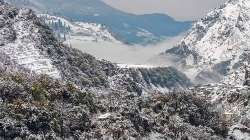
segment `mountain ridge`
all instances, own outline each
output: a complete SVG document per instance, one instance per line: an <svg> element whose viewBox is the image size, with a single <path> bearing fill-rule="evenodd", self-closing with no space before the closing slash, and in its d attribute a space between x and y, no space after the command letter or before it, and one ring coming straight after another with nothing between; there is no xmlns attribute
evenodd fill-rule
<svg viewBox="0 0 250 140"><path fill-rule="evenodd" d="M62 41L68 41L72 39L83 40L81 41L92 42L104 42L104 41L116 43L121 43L121 42L117 40L109 30L103 25L94 23L76 22L70 21L61 17L53 16L46 14L39 14L38 16L53 30L57 38Z"/></svg>
<svg viewBox="0 0 250 140"><path fill-rule="evenodd" d="M202 77L202 81L203 80L213 81L213 79L208 79L210 77L204 75L209 75L212 77L211 73L215 73L216 77L222 77L217 80L214 79L217 82L222 81L231 83L233 81L238 84L243 84L238 81L244 81L244 75L241 74L244 73L244 63L250 63L246 56L249 56L249 51L248 51L250 35L249 28L249 13L250 5L248 0L230 0L225 4L218 9L211 12L205 17L196 23L194 25L187 36L178 44L173 48L166 51L164 55L169 56L174 56L176 61L179 62L179 65L188 66L194 67L194 69L199 69L197 76L198 79Z"/></svg>
<svg viewBox="0 0 250 140"><path fill-rule="evenodd" d="M18 7L27 7L31 8L36 9L42 13L53 15L74 20L75 21L97 23L105 25L108 29L112 31L119 40L125 43L132 44L141 44L156 43L167 37L175 36L189 29L191 22L177 22L172 18L166 15L162 14L155 14L139 15L129 14L118 10L111 7L103 2L99 0L86 1L76 1L71 2L67 1L52 0L48 1L36 0L31 1L29 0L24 0L25 2L18 0L8 0L8 2L14 4ZM141 32L145 34L144 36L139 35ZM150 33L150 36L147 36L147 33ZM58 7L58 3L62 3Z"/></svg>
<svg viewBox="0 0 250 140"><path fill-rule="evenodd" d="M97 60L92 56L64 45L57 40L49 27L38 18L34 14L31 10L23 9L18 9L0 1L0 89L0 139L12 140L13 139L48 139L53 140L76 139L142 139L149 140L154 139L158 140L173 139L214 139L218 140L235 139L249 139L250 135L250 108L249 87L226 84L211 84L200 86L199 85L185 90L179 90L179 85L183 86L190 82L184 74L171 67L167 68L142 68L122 69L111 63L105 60L101 61ZM50 71L42 71L44 74L36 73L36 66L44 66L41 68L51 69L50 63L60 72L60 78L56 78L50 75ZM34 54L38 61L34 65L21 61L15 57L25 55L25 60L34 56L29 54ZM156 86L161 84L161 87L172 87L173 89L161 92L158 90L150 91L150 87ZM143 88L147 88L147 94L141 94Z"/></svg>
<svg viewBox="0 0 250 140"><path fill-rule="evenodd" d="M54 36L52 30L35 15L32 10L26 9L17 9L7 4L2 4L1 6L2 14L0 18L1 24L0 30L2 34L0 38L0 49L4 56L9 56L1 62L12 62L14 65L22 67L30 73L41 74L47 75L53 78L71 82L78 86L79 88L84 90L89 88L98 89L118 90L123 89L142 94L144 88L152 91L152 84L144 81L156 77L145 77L151 74L146 74L144 78L140 71L128 69L121 69L116 65L104 60L101 61L96 59L92 56L67 46L59 42ZM170 76L169 83L164 84L163 88L186 87L192 84L187 78L187 77L177 70L172 68L154 68L153 70L159 70L164 75L156 75L157 78L167 80ZM117 85L112 85L110 84L117 80ZM113 82L109 80L116 76ZM154 82L154 86L158 87L157 83ZM3 63L7 68L9 64ZM158 84L162 84L161 79Z"/></svg>

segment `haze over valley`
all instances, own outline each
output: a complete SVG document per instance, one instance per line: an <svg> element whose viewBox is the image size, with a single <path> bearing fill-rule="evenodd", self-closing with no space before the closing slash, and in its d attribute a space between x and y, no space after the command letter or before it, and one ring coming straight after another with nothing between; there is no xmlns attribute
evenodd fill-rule
<svg viewBox="0 0 250 140"><path fill-rule="evenodd" d="M0 0L0 139L7 140L128 140L250 140L250 134L250 0L199 0L151 1L139 0L135 1L125 0Z"/></svg>

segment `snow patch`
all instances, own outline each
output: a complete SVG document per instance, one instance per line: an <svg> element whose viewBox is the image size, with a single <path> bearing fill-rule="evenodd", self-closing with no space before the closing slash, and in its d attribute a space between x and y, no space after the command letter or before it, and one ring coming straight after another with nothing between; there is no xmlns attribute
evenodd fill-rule
<svg viewBox="0 0 250 140"><path fill-rule="evenodd" d="M98 119L106 119L110 117L111 115L111 113L107 113L99 115Z"/></svg>

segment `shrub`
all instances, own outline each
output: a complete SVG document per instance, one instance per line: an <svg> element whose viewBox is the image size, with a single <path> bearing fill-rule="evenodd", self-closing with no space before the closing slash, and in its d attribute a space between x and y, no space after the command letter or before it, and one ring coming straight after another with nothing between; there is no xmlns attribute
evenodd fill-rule
<svg viewBox="0 0 250 140"><path fill-rule="evenodd" d="M47 92L44 87L43 88L41 84L34 84L31 88L31 92L32 96L34 99L34 100L42 103L46 103L48 101L47 98L48 97Z"/></svg>

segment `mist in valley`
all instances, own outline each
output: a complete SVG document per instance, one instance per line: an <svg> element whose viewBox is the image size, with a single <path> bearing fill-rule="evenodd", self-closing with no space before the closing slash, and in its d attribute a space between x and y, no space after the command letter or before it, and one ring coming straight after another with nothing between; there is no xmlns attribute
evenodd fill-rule
<svg viewBox="0 0 250 140"><path fill-rule="evenodd" d="M161 66L168 66L173 65L171 62L164 58L158 58L159 54L174 46L176 44L183 38L184 34L175 37L169 38L157 44L142 46L144 45L127 45L122 43L116 42L117 43L105 41L107 42L100 41L102 42L87 42L82 40L76 39L72 39L67 41L66 43L70 43L72 47L76 48L86 53L93 55L98 59L104 59L110 61L114 63L122 64L135 65L140 65Z"/></svg>

